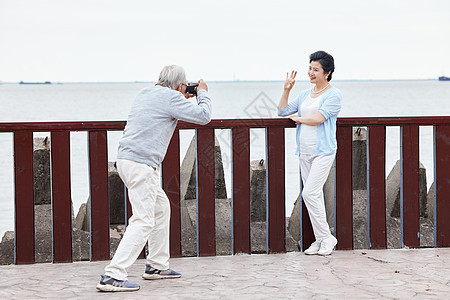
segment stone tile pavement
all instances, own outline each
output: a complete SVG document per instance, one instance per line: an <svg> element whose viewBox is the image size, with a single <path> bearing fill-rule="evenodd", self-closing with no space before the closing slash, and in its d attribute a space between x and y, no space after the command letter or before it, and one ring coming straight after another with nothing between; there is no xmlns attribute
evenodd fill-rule
<svg viewBox="0 0 450 300"><path fill-rule="evenodd" d="M329 257L307 256L299 252L294 252L283 254L243 255L194 258L171 258L171 267L184 275L179 279L145 281L139 276L144 272L145 260L139 260L129 269L129 280L140 284L142 288L138 292L110 293L97 292L95 287L107 262L83 262L63 264L45 264L0 266L0 299L163 299L366 299L409 299L414 298L450 299L450 248L435 248L437 249L397 250L370 250L336 251Z"/></svg>

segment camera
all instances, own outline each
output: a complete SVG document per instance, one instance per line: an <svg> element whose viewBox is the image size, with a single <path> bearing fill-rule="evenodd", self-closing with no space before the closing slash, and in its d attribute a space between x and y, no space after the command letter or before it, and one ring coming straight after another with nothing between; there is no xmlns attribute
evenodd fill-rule
<svg viewBox="0 0 450 300"><path fill-rule="evenodd" d="M199 84L200 83L192 82L188 82L186 85L186 93L197 95L197 88Z"/></svg>

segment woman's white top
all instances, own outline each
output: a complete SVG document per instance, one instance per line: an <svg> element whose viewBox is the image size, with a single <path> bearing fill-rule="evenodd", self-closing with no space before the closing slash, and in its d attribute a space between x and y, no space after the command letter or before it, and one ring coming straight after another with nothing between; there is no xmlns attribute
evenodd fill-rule
<svg viewBox="0 0 450 300"><path fill-rule="evenodd" d="M301 127L299 139L300 153L305 154L313 154L315 153L317 134L317 126L313 126L304 124L301 124ZM300 116L307 117L315 114L319 112L319 106L322 95L315 98L311 98L311 95L308 95L306 100L301 104L300 111Z"/></svg>

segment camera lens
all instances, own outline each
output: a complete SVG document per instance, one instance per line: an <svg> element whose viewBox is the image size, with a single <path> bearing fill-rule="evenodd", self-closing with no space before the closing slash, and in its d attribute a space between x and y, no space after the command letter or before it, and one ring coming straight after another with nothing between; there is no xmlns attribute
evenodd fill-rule
<svg viewBox="0 0 450 300"><path fill-rule="evenodd" d="M186 89L186 93L197 95L197 88L199 84L197 83L189 83L191 82L187 83Z"/></svg>

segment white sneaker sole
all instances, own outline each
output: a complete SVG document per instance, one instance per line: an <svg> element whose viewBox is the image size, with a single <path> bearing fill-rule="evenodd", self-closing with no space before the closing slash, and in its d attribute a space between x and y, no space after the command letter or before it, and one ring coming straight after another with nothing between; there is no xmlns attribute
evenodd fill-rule
<svg viewBox="0 0 450 300"><path fill-rule="evenodd" d="M151 280L166 279L172 279L179 278L182 276L180 275L172 275L154 274L150 274L144 273L141 277L147 280Z"/></svg>
<svg viewBox="0 0 450 300"><path fill-rule="evenodd" d="M134 288L118 287L107 284L98 284L96 287L97 290L104 292L123 292L132 291L136 291L140 289L140 287Z"/></svg>
<svg viewBox="0 0 450 300"><path fill-rule="evenodd" d="M330 251L324 252L320 253L320 252L316 254L323 256L326 256L331 255L331 254L333 250L333 249Z"/></svg>

